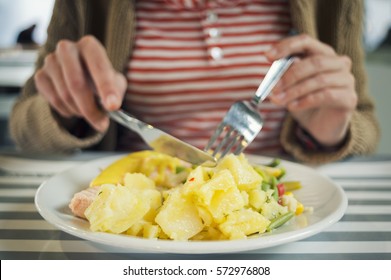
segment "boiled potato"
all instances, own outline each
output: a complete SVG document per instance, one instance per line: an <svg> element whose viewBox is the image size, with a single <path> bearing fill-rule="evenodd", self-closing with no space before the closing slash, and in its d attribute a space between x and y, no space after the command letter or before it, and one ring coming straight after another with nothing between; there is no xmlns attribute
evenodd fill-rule
<svg viewBox="0 0 391 280"><path fill-rule="evenodd" d="M145 175L141 173L129 173L124 176L124 186L133 189L136 191L140 191L145 198L149 200L150 210L145 214L144 219L147 221L153 221L158 212L158 208L161 207L163 201L161 192L157 190L154 181L153 181Z"/></svg>
<svg viewBox="0 0 391 280"><path fill-rule="evenodd" d="M262 178L254 169L243 155L237 156L230 154L222 159L217 166L216 169L217 172L221 170L229 170L232 174L239 189L242 190L250 190L258 187L262 182Z"/></svg>
<svg viewBox="0 0 391 280"><path fill-rule="evenodd" d="M201 186L199 188L196 192L197 198L197 202L202 206L208 210L211 214L216 222L220 221L226 215L245 206L245 202L240 191L237 186L233 177L230 171L226 170L222 170L213 175L213 176L210 180Z"/></svg>
<svg viewBox="0 0 391 280"><path fill-rule="evenodd" d="M268 198L266 192L264 191L259 187L260 188L250 190L248 193L249 197L249 203L255 210L259 211L261 208L263 204L265 204Z"/></svg>
<svg viewBox="0 0 391 280"><path fill-rule="evenodd" d="M171 239L176 240L187 240L198 233L202 230L204 226L197 209L195 205L189 196L185 196L179 189L170 194L164 203L162 207L157 215L155 219L156 222L161 228Z"/></svg>
<svg viewBox="0 0 391 280"><path fill-rule="evenodd" d="M125 231L135 223L139 221L150 209L150 201L144 197L144 195L140 192L135 192L130 188L122 186L118 186L110 184L107 184L102 186L98 195L91 205L86 209L85 214L86 217L89 221L91 230L96 231L102 231L114 233L121 233Z"/></svg>
<svg viewBox="0 0 391 280"><path fill-rule="evenodd" d="M254 210L244 208L237 211L232 212L227 216L225 221L219 225L219 228L223 234L227 236L231 239L242 239L249 235L256 233L262 233L266 231L267 227L270 223L270 221L262 215Z"/></svg>
<svg viewBox="0 0 391 280"><path fill-rule="evenodd" d="M154 181L142 173L126 173L124 177L124 186L126 186L131 188L148 189L155 189L156 187Z"/></svg>

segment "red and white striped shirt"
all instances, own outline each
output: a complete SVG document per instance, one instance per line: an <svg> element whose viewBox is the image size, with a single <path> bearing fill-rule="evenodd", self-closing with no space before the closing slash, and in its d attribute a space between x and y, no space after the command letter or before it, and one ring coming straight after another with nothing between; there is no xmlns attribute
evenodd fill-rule
<svg viewBox="0 0 391 280"><path fill-rule="evenodd" d="M289 5L286 0L217 0L213 1L201 0L150 0L136 2L137 29L133 54L129 61L127 74L128 88L124 105L127 110L142 120L177 137L193 145L203 149L215 129L233 102L244 99L251 99L271 64L264 56L264 52L289 33L290 27ZM286 114L285 110L265 100L259 107L265 121L262 131L245 152L262 154L279 153L281 148L279 137L282 121ZM145 149L137 135L124 131L124 135L120 141L120 149Z"/></svg>

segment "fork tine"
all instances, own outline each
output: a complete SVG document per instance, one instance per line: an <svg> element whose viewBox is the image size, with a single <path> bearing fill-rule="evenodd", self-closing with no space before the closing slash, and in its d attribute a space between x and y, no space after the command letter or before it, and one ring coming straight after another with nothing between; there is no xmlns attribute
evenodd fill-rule
<svg viewBox="0 0 391 280"><path fill-rule="evenodd" d="M219 144L215 149L213 152L213 156L216 156L223 148L230 139L230 135L231 135L233 131L232 127L229 127L225 126L224 129L225 130L227 131L224 137Z"/></svg>
<svg viewBox="0 0 391 280"><path fill-rule="evenodd" d="M248 143L244 138L245 137L240 137L242 138L240 142L240 145L238 145L234 152L235 155L238 155L243 152L243 150L247 147Z"/></svg>
<svg viewBox="0 0 391 280"><path fill-rule="evenodd" d="M219 125L210 139L207 144L205 148L204 147L204 151L208 152L211 148L217 139L218 137L222 132L224 128L225 127L223 123L220 123Z"/></svg>
<svg viewBox="0 0 391 280"><path fill-rule="evenodd" d="M224 151L220 156L220 158L222 158L224 157L230 152L232 148L236 146L239 141L243 138L243 136L239 134L236 134L235 136L231 138L231 142L229 143Z"/></svg>

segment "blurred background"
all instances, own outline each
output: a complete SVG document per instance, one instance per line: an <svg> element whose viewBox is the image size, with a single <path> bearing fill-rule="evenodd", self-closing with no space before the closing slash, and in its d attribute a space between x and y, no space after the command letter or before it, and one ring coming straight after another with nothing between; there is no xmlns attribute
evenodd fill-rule
<svg viewBox="0 0 391 280"><path fill-rule="evenodd" d="M0 0L0 149L13 149L13 144L9 137L7 123L12 106L25 80L32 74L37 53L37 47L45 41L47 26L50 20L54 0ZM370 91L374 99L382 131L382 137L378 153L391 154L391 112L390 108L391 102L391 0L365 0L366 16L364 32L364 43L366 50L366 62Z"/></svg>

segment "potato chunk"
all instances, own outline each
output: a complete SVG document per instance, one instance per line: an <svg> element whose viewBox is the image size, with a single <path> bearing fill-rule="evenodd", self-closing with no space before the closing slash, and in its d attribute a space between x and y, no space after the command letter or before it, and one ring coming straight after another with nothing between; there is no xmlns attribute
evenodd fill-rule
<svg viewBox="0 0 391 280"><path fill-rule="evenodd" d="M259 213L251 209L243 208L228 215L225 222L221 223L219 226L219 228L223 234L227 236L231 239L242 239L251 234L258 233L262 233L266 231L267 227L271 222Z"/></svg>
<svg viewBox="0 0 391 280"><path fill-rule="evenodd" d="M245 203L242 195L240 191L237 187L234 179L230 171L226 170L221 170L212 177L209 181L202 185L196 193L197 194L198 202L200 205L209 210L213 217L216 222L219 222L226 215L234 211L244 207Z"/></svg>
<svg viewBox="0 0 391 280"><path fill-rule="evenodd" d="M141 192L136 192L127 187L108 184L102 186L99 194L90 206L86 209L85 214L90 223L90 227L92 231L101 231L115 233L121 233L125 231L135 223L139 221L150 209L150 200L145 197Z"/></svg>
<svg viewBox="0 0 391 280"><path fill-rule="evenodd" d="M192 200L190 196L186 196L178 189L175 191L171 192L157 215L155 219L156 223L160 226L164 233L168 235L171 239L176 240L187 240L192 237L198 233L202 230L204 226L202 220L199 215L197 209Z"/></svg>
<svg viewBox="0 0 391 280"><path fill-rule="evenodd" d="M229 154L220 161L216 168L217 171L224 170L228 169L232 174L239 189L247 191L258 187L262 182L262 177L257 173L244 156L245 155L236 156L232 154Z"/></svg>

